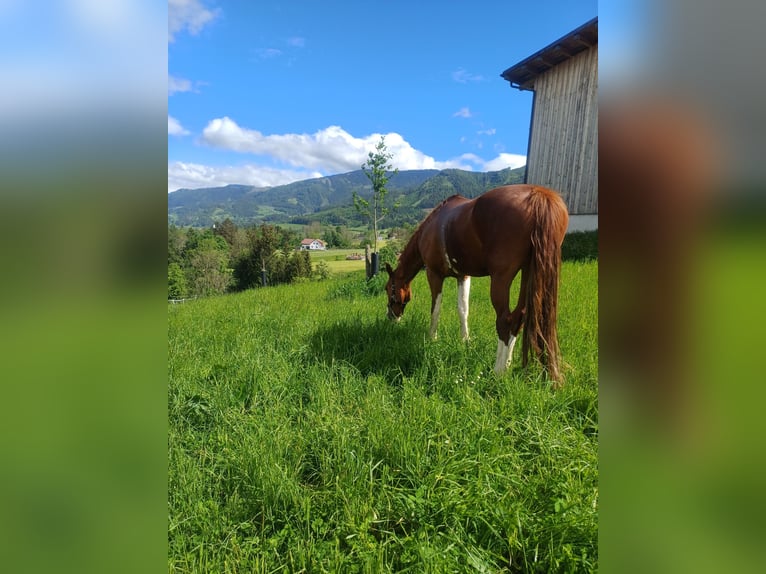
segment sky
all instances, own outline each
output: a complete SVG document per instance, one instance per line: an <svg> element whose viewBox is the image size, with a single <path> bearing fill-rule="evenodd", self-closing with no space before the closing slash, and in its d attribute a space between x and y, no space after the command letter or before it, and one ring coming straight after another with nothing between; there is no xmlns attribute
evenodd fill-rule
<svg viewBox="0 0 766 574"><path fill-rule="evenodd" d="M168 191L235 184L270 186L357 170L383 135L394 166L401 170L458 168L473 171L491 171L525 165L533 94L511 88L500 76L503 71L598 15L596 0L482 1L392 0L387 2L282 0L250 2L217 0L168 0Z"/></svg>

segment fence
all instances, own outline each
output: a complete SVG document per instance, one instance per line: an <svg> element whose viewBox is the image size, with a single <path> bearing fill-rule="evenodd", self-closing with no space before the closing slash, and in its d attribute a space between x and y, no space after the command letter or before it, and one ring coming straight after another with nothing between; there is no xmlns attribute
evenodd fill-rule
<svg viewBox="0 0 766 574"><path fill-rule="evenodd" d="M183 303L190 300L194 300L198 298L196 296L194 297L178 299L168 299L168 302L174 304Z"/></svg>

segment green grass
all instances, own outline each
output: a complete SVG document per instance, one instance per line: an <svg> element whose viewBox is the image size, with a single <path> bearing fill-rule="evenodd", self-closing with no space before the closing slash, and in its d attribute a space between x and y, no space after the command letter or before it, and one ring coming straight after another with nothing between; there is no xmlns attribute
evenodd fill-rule
<svg viewBox="0 0 766 574"><path fill-rule="evenodd" d="M352 254L359 254L364 255L364 249L353 248L347 249L330 249L323 251L311 251L311 258L312 262L315 266L320 260L326 263L333 274L342 274L355 271L364 271L365 267L364 259L360 260L346 260L346 256Z"/></svg>
<svg viewBox="0 0 766 574"><path fill-rule="evenodd" d="M517 348L512 371L500 378L491 373L497 344L486 278L473 279L469 344L460 342L455 281L445 282L445 303L437 341L427 340L430 296L423 273L413 283L414 298L401 324L385 321L385 296L365 294L363 275L258 290L169 306L169 549L169 572L573 572L597 570L597 261L564 264L561 286L559 326L567 385L555 393L536 366L521 370Z"/></svg>
<svg viewBox="0 0 766 574"><path fill-rule="evenodd" d="M346 260L346 256L350 254L360 254L364 257L364 249L356 248L350 248L346 249L329 249L322 251L311 251L311 260L314 265L321 261L325 262L328 266L332 274L337 275L347 274L356 271L364 271L365 267L364 259L358 260ZM378 242L379 251L388 242L384 240Z"/></svg>

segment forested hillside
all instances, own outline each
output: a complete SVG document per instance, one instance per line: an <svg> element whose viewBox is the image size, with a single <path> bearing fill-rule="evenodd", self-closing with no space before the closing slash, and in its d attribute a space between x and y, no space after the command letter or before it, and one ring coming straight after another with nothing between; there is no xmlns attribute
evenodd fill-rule
<svg viewBox="0 0 766 574"><path fill-rule="evenodd" d="M240 226L261 223L306 223L313 221L331 225L358 225L363 223L361 216L353 209L352 198L355 191L363 197L369 197L371 190L369 181L361 169L349 173L301 181L270 188L259 188L242 185L229 185L224 187L197 189L182 189L168 194L168 223L180 226L208 227L227 218ZM388 187L390 193L400 204L400 208L392 212L384 225L389 226L416 223L422 217L424 209L429 209L445 198L456 193L472 198L496 186L522 182L524 173L523 167L486 173L457 170L413 170L401 171L391 177Z"/></svg>

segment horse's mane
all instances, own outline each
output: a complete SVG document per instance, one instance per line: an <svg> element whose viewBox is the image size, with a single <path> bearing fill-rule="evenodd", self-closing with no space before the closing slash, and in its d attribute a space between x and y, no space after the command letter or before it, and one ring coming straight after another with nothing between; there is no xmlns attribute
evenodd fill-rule
<svg viewBox="0 0 766 574"><path fill-rule="evenodd" d="M399 261L408 259L413 255L413 251L417 249L418 242L423 228L435 215L442 207L452 200L461 196L459 194L455 194L440 202L438 205L433 208L422 222L418 226L403 249L399 256Z"/></svg>

